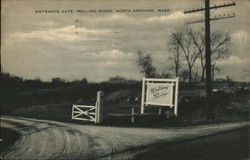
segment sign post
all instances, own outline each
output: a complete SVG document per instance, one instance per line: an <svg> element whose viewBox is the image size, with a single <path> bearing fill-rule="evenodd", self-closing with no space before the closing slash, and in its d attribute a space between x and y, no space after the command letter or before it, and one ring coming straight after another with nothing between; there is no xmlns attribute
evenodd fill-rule
<svg viewBox="0 0 250 160"><path fill-rule="evenodd" d="M141 114L144 114L144 105L145 97L144 99L145 95L145 77L143 77L142 86L142 91L141 104Z"/></svg>
<svg viewBox="0 0 250 160"><path fill-rule="evenodd" d="M174 112L175 116L177 117L178 113L178 99L179 85L179 77L176 78L175 89L175 101L174 105L175 103Z"/></svg>

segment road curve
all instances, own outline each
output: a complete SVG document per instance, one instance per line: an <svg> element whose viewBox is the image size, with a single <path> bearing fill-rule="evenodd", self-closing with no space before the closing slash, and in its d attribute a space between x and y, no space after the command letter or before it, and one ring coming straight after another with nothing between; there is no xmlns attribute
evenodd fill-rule
<svg viewBox="0 0 250 160"><path fill-rule="evenodd" d="M131 148L137 148L156 143L161 143L165 142L196 138L196 137L214 134L224 131L236 129L241 127L250 126L249 122L228 123L190 127L162 129L136 128L111 127L88 125L82 125L69 123L65 123L43 120L39 120L16 117L5 117L1 117L1 126L17 131L21 134L21 138L12 146L2 153L2 158L5 159L26 159L24 160L32 159L104 159L108 158L121 159L131 157ZM118 155L120 156L113 156Z"/></svg>

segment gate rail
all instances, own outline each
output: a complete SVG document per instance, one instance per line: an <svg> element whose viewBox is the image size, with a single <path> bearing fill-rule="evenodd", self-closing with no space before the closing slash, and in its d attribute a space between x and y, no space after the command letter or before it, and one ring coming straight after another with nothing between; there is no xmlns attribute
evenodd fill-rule
<svg viewBox="0 0 250 160"><path fill-rule="evenodd" d="M93 121L96 122L96 106L79 105L73 105L72 110L72 119L77 120ZM84 119L83 117L84 115Z"/></svg>

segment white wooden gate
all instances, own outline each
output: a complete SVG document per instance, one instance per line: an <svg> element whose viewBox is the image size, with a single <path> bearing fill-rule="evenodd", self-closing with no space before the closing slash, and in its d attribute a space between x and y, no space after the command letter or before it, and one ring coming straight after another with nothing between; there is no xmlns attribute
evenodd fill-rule
<svg viewBox="0 0 250 160"><path fill-rule="evenodd" d="M96 104L95 106L83 105L74 105L73 103L72 110L72 120L76 120L91 121L97 123L101 123L103 119L103 97L104 95L102 91L98 91L97 93L97 97Z"/></svg>
<svg viewBox="0 0 250 160"><path fill-rule="evenodd" d="M96 123L96 107L98 106L94 106L80 105L73 105L72 110L72 119L77 120L92 121Z"/></svg>

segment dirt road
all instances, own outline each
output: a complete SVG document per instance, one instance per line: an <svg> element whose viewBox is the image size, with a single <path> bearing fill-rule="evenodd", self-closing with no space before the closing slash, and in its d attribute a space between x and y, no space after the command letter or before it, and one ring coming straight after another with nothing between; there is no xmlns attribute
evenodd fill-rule
<svg viewBox="0 0 250 160"><path fill-rule="evenodd" d="M214 134L225 131L235 129L246 126L250 126L249 122L228 123L190 127L162 129L136 128L111 127L88 125L83 125L50 121L11 117L1 117L1 126L7 128L17 131L21 134L21 138L11 147L2 153L2 157L5 159L78 159L123 159L133 158L133 153L137 155L136 149L156 143L163 143L172 141L176 141Z"/></svg>

